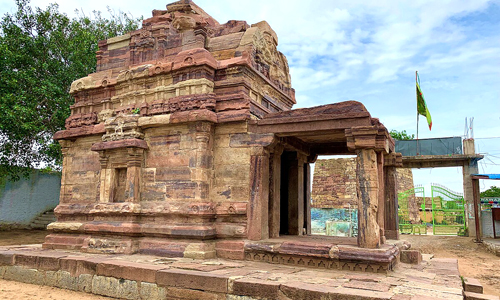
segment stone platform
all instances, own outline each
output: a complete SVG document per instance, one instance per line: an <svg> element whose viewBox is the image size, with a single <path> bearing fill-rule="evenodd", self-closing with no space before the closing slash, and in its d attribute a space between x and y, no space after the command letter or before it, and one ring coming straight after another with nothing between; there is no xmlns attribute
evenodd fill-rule
<svg viewBox="0 0 500 300"><path fill-rule="evenodd" d="M240 300L265 299L438 299L463 299L463 292L456 259L432 259L428 255L419 265L397 264L394 269L386 274L365 273L333 269L323 270L250 261L241 261L217 259L205 260L197 260L185 258L169 258L145 255L121 255L85 254L73 251L61 251L42 249L40 245L0 247L0 278L4 279L57 287L125 299L236 299Z"/></svg>
<svg viewBox="0 0 500 300"><path fill-rule="evenodd" d="M386 273L394 269L400 250L410 249L410 245L402 241L391 241L375 249L363 248L357 247L357 238L325 236L279 236L281 237L260 241L246 241L244 244L244 252L246 260L303 267L309 267L321 269L332 269L350 271L358 271L374 273Z"/></svg>

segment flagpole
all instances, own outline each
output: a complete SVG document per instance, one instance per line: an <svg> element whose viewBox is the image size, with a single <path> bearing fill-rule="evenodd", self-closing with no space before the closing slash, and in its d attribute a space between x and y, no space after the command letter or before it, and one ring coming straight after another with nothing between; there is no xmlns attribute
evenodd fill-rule
<svg viewBox="0 0 500 300"><path fill-rule="evenodd" d="M416 155L419 155L419 120L418 103L418 94L417 97L417 129L417 133L416 150ZM418 82L418 71L416 71L416 85Z"/></svg>

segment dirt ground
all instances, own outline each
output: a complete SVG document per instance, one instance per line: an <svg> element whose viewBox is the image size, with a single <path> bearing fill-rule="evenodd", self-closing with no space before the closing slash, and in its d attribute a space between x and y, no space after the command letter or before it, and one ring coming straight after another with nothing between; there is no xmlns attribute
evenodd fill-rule
<svg viewBox="0 0 500 300"><path fill-rule="evenodd" d="M500 257L496 256L490 252L481 244L477 244L473 242L473 238L467 237L445 236L435 236L401 235L400 239L409 241L412 245L412 249L419 249L422 253L431 254L438 258L457 258L459 263L459 270L462 277L472 277L478 279L484 287L484 293L487 294L500 296Z"/></svg>
<svg viewBox="0 0 500 300"><path fill-rule="evenodd" d="M479 280L483 285L485 294L500 295L500 258L487 251L483 245L474 243L472 238L447 236L420 236L402 235L401 238L408 241L412 244L412 248L421 250L422 253L431 254L438 258L457 258L459 262L459 269L462 276L467 277L473 277ZM51 287L46 287L33 285L10 281L0 280L0 299L17 299L22 300L41 299L64 300L68 299L99 300L112 299L112 298L96 296L91 294L74 292ZM43 243L47 231L0 231L0 246L26 244L36 244Z"/></svg>

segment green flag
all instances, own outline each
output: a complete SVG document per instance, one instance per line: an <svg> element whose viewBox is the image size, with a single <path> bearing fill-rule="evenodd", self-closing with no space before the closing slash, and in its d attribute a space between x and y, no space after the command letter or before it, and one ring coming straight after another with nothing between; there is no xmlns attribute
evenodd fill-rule
<svg viewBox="0 0 500 300"><path fill-rule="evenodd" d="M430 131L432 127L432 121L431 116L427 107L426 104L424 97L420 88L418 79L417 79L416 84L417 104L417 111L419 115L422 115L426 117L429 128ZM418 78L418 74L417 77Z"/></svg>

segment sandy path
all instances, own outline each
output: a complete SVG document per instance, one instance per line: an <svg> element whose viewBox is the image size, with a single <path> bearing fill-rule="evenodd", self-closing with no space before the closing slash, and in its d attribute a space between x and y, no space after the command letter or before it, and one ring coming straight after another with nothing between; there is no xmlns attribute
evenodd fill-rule
<svg viewBox="0 0 500 300"><path fill-rule="evenodd" d="M76 292L52 287L42 286L35 285L11 281L0 280L0 299L5 300L38 300L42 299L61 300L66 300L70 299L79 300L105 300L116 299L114 298L104 297L80 292Z"/></svg>

